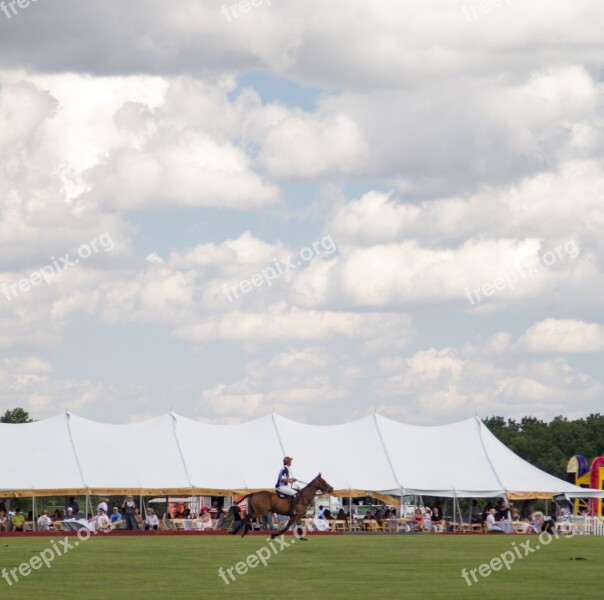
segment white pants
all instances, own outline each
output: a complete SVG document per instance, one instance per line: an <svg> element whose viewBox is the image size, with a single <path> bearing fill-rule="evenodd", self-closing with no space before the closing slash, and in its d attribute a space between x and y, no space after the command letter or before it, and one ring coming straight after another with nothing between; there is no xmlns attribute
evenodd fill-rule
<svg viewBox="0 0 604 600"><path fill-rule="evenodd" d="M277 488L276 487L276 491L285 495L290 496L294 496L296 495L296 491L292 488L287 486L281 486Z"/></svg>
<svg viewBox="0 0 604 600"><path fill-rule="evenodd" d="M322 519L314 519L313 524L315 530L320 531L327 531L331 530L331 528L329 524L326 520Z"/></svg>

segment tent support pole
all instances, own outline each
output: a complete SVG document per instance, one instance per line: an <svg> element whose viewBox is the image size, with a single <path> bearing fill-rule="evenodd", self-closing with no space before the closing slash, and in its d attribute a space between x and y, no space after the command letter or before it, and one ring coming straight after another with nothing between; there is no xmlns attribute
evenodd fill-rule
<svg viewBox="0 0 604 600"><path fill-rule="evenodd" d="M460 521L459 522L459 527L461 532L465 531L464 530L462 524L463 526L463 516L461 512L460 506L457 498L455 490L454 491L454 517L455 515L455 508L457 505L457 512L459 516Z"/></svg>
<svg viewBox="0 0 604 600"><path fill-rule="evenodd" d="M352 532L352 522L353 518L352 505L352 491L353 490L349 489L349 532Z"/></svg>
<svg viewBox="0 0 604 600"><path fill-rule="evenodd" d="M36 528L37 523L36 514L36 509L35 492L36 491L32 490L32 529L34 532L37 531L37 526Z"/></svg>
<svg viewBox="0 0 604 600"><path fill-rule="evenodd" d="M457 521L458 516L459 512L458 507L456 493L454 489L453 494L453 514L454 522ZM462 530L461 523L460 521L459 526L459 530L461 531Z"/></svg>

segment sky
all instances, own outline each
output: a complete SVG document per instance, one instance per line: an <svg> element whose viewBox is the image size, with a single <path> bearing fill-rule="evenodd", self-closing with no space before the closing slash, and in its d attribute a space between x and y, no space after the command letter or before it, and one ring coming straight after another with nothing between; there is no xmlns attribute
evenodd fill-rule
<svg viewBox="0 0 604 600"><path fill-rule="evenodd" d="M68 410L86 418L113 423L137 422L171 411L209 423L238 423L274 413L313 425L344 423L376 412L410 424L435 425L477 416L581 418L604 408L604 274L604 4L599 0L372 0L230 0L26 1L0 4L0 412L19 406L40 420Z"/></svg>

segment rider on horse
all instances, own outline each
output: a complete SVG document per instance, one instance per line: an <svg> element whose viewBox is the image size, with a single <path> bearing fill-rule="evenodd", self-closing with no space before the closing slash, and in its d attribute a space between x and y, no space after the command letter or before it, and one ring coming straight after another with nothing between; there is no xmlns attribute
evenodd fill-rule
<svg viewBox="0 0 604 600"><path fill-rule="evenodd" d="M279 475L275 487L277 492L290 497L290 516L296 515L297 491L290 486L297 481L295 478L290 477L289 466L290 468L293 458L286 455L283 460L283 466L279 472Z"/></svg>

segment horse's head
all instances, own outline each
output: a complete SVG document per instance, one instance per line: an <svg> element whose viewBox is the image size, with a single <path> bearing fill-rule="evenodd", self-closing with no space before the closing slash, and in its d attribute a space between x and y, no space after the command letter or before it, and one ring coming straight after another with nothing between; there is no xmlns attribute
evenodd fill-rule
<svg viewBox="0 0 604 600"><path fill-rule="evenodd" d="M318 489L324 492L329 493L333 492L333 487L322 478L321 473L319 473L315 479L313 481Z"/></svg>

